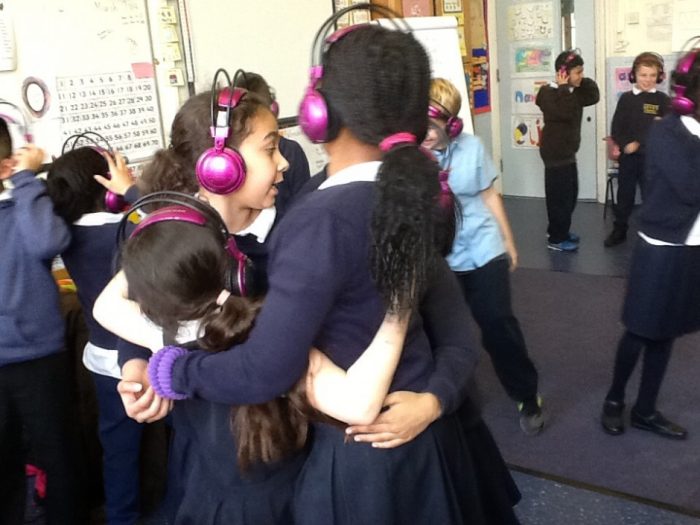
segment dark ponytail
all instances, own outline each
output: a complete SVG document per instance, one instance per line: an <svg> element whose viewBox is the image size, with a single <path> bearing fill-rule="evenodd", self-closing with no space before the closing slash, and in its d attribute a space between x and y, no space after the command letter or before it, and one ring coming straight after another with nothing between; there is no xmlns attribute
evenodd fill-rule
<svg viewBox="0 0 700 525"><path fill-rule="evenodd" d="M368 26L354 30L332 45L326 54L322 90L336 119L356 137L367 144L378 145L386 138L397 133L410 133L419 145L427 133L430 78L429 59L423 47L411 34L375 26ZM385 153L378 177L377 196L372 222L371 271L389 309L401 309L414 307L427 282L431 268L444 246L436 247L438 240L444 245L448 236L444 234L445 217L440 207L439 165L415 145L401 144Z"/></svg>

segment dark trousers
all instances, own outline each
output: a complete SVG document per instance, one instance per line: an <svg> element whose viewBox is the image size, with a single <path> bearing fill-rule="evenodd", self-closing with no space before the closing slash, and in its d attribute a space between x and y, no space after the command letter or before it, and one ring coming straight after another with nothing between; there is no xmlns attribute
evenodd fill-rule
<svg viewBox="0 0 700 525"><path fill-rule="evenodd" d="M504 257L492 261L480 268L467 272L457 272L456 275L473 316L481 331L483 346L490 356L496 373L507 394L514 400L519 402L532 399L537 395L538 376L536 368L530 359L519 323L512 310L508 262Z"/></svg>
<svg viewBox="0 0 700 525"><path fill-rule="evenodd" d="M73 413L68 355L65 351L45 357L20 363L0 366L0 523L4 525L22 525L23 521L26 488L24 468L27 458L25 443L29 446L37 466L46 472L47 478L46 509L48 525L85 524L84 503L85 495L80 486L80 463L77 459L76 419Z"/></svg>
<svg viewBox="0 0 700 525"><path fill-rule="evenodd" d="M95 384L99 410L99 435L103 450L103 470L105 497L105 511L108 525L134 525L139 517L139 493L140 447L143 425L127 416L117 390L118 379L98 374L91 373Z"/></svg>
<svg viewBox="0 0 700 525"><path fill-rule="evenodd" d="M644 156L639 154L632 154L630 155L622 154L619 161L617 200L614 211L615 213L615 228L626 232L628 225L628 221L634 207L637 185L641 188L643 195L644 187Z"/></svg>
<svg viewBox="0 0 700 525"><path fill-rule="evenodd" d="M571 218L576 205L578 194L578 182L577 165L573 163L565 166L555 167L545 167L545 193L548 221L548 228L549 242L556 244L566 240L569 234L571 223Z"/></svg>

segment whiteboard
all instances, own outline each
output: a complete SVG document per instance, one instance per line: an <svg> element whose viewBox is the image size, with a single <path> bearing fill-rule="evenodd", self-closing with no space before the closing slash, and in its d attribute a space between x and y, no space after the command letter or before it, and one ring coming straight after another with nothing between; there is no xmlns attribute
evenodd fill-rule
<svg viewBox="0 0 700 525"><path fill-rule="evenodd" d="M187 14L191 39L196 92L210 89L214 73L222 66L232 73L239 68L260 73L275 90L280 109L280 118L296 116L299 104L308 82L313 38L321 24L332 14L332 0L288 0L266 1L234 0L187 0Z"/></svg>
<svg viewBox="0 0 700 525"><path fill-rule="evenodd" d="M4 2L2 17L3 27L12 29L4 35L3 56L9 57L8 44L16 60L8 68L5 62L0 73L0 98L19 106L29 124L34 140L49 153L59 154L62 143L71 134L89 130L105 135L113 147L125 153L132 162L145 159L163 145L163 135L145 0L72 0L65 2L50 0L23 0L19 2ZM48 104L45 114L31 114L23 98L23 82L32 76L44 84Z"/></svg>
<svg viewBox="0 0 700 525"><path fill-rule="evenodd" d="M415 37L425 48L429 56L431 64L431 74L434 79L440 77L451 81L458 89L462 98L462 106L459 116L464 120L464 131L473 134L473 124L464 70L459 43L459 38L457 30L457 19L453 16L443 16L441 17L414 17L403 19L406 24L411 28ZM385 20L379 20L381 25L393 29L394 25Z"/></svg>

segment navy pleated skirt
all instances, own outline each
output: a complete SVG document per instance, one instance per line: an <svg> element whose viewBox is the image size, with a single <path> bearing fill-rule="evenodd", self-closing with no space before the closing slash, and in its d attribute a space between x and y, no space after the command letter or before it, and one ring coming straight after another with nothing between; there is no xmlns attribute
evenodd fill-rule
<svg viewBox="0 0 700 525"><path fill-rule="evenodd" d="M685 334L700 330L700 246L661 246L653 245L640 238L637 242L633 253L623 311L623 321L627 330L637 335L656 340L678 337Z"/></svg>
<svg viewBox="0 0 700 525"><path fill-rule="evenodd" d="M458 414L442 417L409 443L393 449L376 449L367 444L346 441L343 429L320 423L315 424L311 450L297 483L294 505L294 523L301 525L338 525L375 523L385 525L429 525L516 523L508 490L516 488L501 477L507 471L486 427L463 425ZM489 516L505 516L512 521L493 521ZM492 507L501 505L507 507L496 511ZM496 478L496 491L491 485ZM497 474L488 473L492 467Z"/></svg>

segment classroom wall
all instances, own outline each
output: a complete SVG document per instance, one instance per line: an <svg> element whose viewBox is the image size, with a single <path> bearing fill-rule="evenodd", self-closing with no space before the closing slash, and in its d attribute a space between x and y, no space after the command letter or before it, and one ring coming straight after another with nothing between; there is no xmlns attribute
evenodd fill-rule
<svg viewBox="0 0 700 525"><path fill-rule="evenodd" d="M308 69L311 63L311 47L314 36L320 25L332 12L332 0L270 0L265 2L238 0L191 0L187 2L196 78L195 83L197 91L209 89L216 68L225 67L231 73L240 68L257 72L263 75L271 86L275 87L280 107L280 118L296 116L298 105L308 81Z"/></svg>

